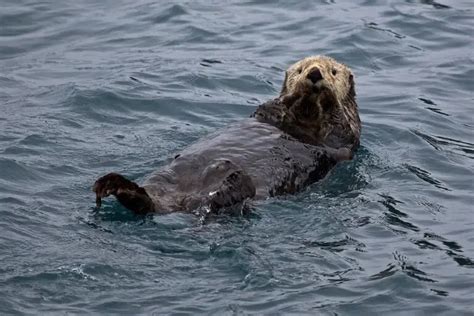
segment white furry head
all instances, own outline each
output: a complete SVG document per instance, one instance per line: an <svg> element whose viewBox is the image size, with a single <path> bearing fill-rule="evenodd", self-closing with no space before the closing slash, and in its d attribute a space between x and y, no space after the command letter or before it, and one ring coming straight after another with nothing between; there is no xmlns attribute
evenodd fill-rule
<svg viewBox="0 0 474 316"><path fill-rule="evenodd" d="M340 103L349 96L355 97L354 80L352 71L346 66L327 56L312 56L303 59L295 63L288 68L280 95L292 94L301 93L305 94L318 93L323 87L331 90ZM315 76L315 71L317 75Z"/></svg>

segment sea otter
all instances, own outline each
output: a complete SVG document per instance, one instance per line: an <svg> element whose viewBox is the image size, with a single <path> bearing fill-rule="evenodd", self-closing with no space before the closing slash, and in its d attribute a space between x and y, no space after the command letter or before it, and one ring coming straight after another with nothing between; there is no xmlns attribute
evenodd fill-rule
<svg viewBox="0 0 474 316"><path fill-rule="evenodd" d="M192 145L175 156L172 162L152 174L141 186L116 173L110 173L98 179L93 186L98 208L103 197L114 195L125 207L138 214L204 210L215 214L222 209L244 206L246 201L295 193L324 177L339 161L351 159L359 144L361 125L357 108L353 74L348 67L327 56L312 56L299 61L288 68L279 97L260 105L250 117L218 131Z"/></svg>

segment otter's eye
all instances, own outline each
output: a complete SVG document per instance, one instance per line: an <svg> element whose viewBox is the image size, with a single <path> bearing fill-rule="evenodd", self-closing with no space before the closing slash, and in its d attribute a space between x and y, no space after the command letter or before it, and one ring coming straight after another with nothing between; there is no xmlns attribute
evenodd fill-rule
<svg viewBox="0 0 474 316"><path fill-rule="evenodd" d="M300 68L297 70L298 74L301 74L302 72L302 68Z"/></svg>
<svg viewBox="0 0 474 316"><path fill-rule="evenodd" d="M337 70L333 68L332 70L332 74L334 77L337 73Z"/></svg>
<svg viewBox="0 0 474 316"><path fill-rule="evenodd" d="M349 81L351 81L352 83L354 76L351 74L349 77Z"/></svg>

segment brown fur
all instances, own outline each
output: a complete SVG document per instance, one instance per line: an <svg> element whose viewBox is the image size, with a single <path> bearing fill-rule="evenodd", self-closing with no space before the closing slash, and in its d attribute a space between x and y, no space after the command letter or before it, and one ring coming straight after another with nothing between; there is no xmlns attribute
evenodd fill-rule
<svg viewBox="0 0 474 316"><path fill-rule="evenodd" d="M111 194L116 196L122 204L136 213L205 210L209 212L216 212L223 208L243 205L249 199L260 199L272 196L295 193L325 176L339 161L350 159L359 144L360 124L355 96L353 75L349 68L329 57L316 56L303 59L288 68L279 97L260 105L252 117L234 124L209 136L181 152L171 163L152 174L142 187L114 172L98 179L93 187L99 207L102 198Z"/></svg>
<svg viewBox="0 0 474 316"><path fill-rule="evenodd" d="M290 134L306 142L317 145L324 145L334 148L347 148L352 151L356 149L359 143L361 128L357 105L355 101L355 95L354 76L351 70L346 66L329 57L323 56L312 56L301 60L290 66L286 72L284 81L279 98L266 103L257 110L255 115L258 119L277 126ZM307 76L315 69L320 69L323 79L314 84ZM276 117L268 118L268 108L272 108ZM285 106L275 107L279 102Z"/></svg>

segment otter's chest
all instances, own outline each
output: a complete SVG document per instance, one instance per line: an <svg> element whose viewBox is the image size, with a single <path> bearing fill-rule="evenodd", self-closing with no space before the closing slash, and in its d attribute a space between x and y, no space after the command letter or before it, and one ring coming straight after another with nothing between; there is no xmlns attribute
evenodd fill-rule
<svg viewBox="0 0 474 316"><path fill-rule="evenodd" d="M262 198L297 192L305 186L322 178L337 163L328 156L322 148L302 143L287 135L275 127L252 119L248 119L212 134L182 151L170 165L158 171L149 179L148 184L158 183L162 190L160 195L172 195L177 197L192 196L203 198L214 191L226 178L231 173L237 171L249 176L255 188L255 198Z"/></svg>

